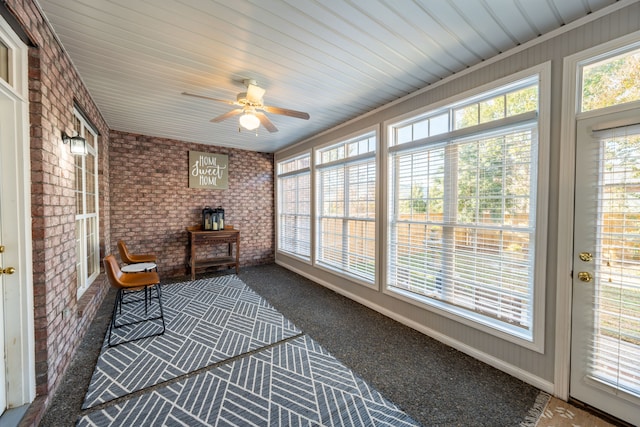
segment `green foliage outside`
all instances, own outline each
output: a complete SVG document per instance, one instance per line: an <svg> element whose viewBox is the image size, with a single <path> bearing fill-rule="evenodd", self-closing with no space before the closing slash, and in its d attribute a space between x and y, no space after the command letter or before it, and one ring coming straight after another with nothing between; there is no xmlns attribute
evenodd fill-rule
<svg viewBox="0 0 640 427"><path fill-rule="evenodd" d="M583 67L582 96L581 111L588 111L640 100L640 50L588 66Z"/></svg>

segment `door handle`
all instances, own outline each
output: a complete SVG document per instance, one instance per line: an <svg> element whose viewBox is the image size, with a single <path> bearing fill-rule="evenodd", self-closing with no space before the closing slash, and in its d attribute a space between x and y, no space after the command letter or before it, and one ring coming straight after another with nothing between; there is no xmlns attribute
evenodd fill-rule
<svg viewBox="0 0 640 427"><path fill-rule="evenodd" d="M7 267L9 268L0 269L0 274L7 274L9 275L14 274L15 270L15 268L13 267Z"/></svg>
<svg viewBox="0 0 640 427"><path fill-rule="evenodd" d="M593 278L592 274L588 272L579 272L578 275L579 280L583 281L584 282L591 282Z"/></svg>
<svg viewBox="0 0 640 427"><path fill-rule="evenodd" d="M14 267L2 268L0 266L0 274L10 274L8 275L14 274L15 270L15 268ZM0 245L0 253L2 253L5 251L5 247L4 245Z"/></svg>

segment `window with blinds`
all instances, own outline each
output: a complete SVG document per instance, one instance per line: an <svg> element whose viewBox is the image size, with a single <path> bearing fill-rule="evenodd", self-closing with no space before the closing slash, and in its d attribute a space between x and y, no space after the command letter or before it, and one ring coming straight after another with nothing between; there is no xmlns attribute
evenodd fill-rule
<svg viewBox="0 0 640 427"><path fill-rule="evenodd" d="M100 273L99 246L98 178L98 159L97 134L91 127L80 113L76 111L74 119L74 128L77 134L85 138L88 151L87 156L75 156L75 180L76 214L75 220L76 226L76 245L77 295L78 299L87 290Z"/></svg>
<svg viewBox="0 0 640 427"><path fill-rule="evenodd" d="M278 250L304 259L309 261L311 254L311 232L310 228L311 220L311 190L310 153L302 156L280 162L277 167L278 197Z"/></svg>
<svg viewBox="0 0 640 427"><path fill-rule="evenodd" d="M433 306L527 340L532 340L536 233L540 230L536 215L538 144L538 75L530 78L389 127L389 204L387 289L424 304Z"/></svg>
<svg viewBox="0 0 640 427"><path fill-rule="evenodd" d="M317 187L317 243L316 262L321 265L356 278L367 283L373 283L375 279L375 251L376 237L375 233L376 187L376 135L374 131L363 135L316 150L317 163L316 167Z"/></svg>
<svg viewBox="0 0 640 427"><path fill-rule="evenodd" d="M598 164L592 166L601 172L598 184L598 210L595 234L598 262L596 266L593 299L594 322L589 364L590 377L636 397L640 397L640 368L637 363L640 358L640 166L640 125L595 132L594 136L600 143Z"/></svg>

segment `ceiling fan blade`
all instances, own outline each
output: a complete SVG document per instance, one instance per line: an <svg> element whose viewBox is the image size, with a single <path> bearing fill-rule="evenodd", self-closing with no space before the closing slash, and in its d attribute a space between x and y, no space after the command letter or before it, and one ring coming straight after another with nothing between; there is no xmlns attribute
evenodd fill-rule
<svg viewBox="0 0 640 427"><path fill-rule="evenodd" d="M241 114L243 111L242 107L238 109L235 109L221 115L210 120L212 122L217 123L227 119L234 116Z"/></svg>
<svg viewBox="0 0 640 427"><path fill-rule="evenodd" d="M184 95L213 101L220 102L232 105L238 105L237 101L226 100L215 98L184 92L182 92L182 95Z"/></svg>
<svg viewBox="0 0 640 427"><path fill-rule="evenodd" d="M261 101L266 90L259 87L253 84L248 84L247 89L246 97L248 101L257 104L261 103Z"/></svg>
<svg viewBox="0 0 640 427"><path fill-rule="evenodd" d="M265 114L260 112L256 112L255 114L258 118L263 126L270 132L273 133L278 131L278 130L268 118Z"/></svg>
<svg viewBox="0 0 640 427"><path fill-rule="evenodd" d="M270 106L262 106L260 108L267 112L275 114L283 115L303 119L308 120L310 117L308 113L294 110L286 109L278 107Z"/></svg>

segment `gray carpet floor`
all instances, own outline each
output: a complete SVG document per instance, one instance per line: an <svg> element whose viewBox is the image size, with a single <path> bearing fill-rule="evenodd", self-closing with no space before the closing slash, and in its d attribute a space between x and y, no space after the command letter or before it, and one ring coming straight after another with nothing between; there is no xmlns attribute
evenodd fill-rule
<svg viewBox="0 0 640 427"><path fill-rule="evenodd" d="M520 426L535 403L539 390L420 333L283 268L273 264L240 269L239 277L298 327L395 404L425 426ZM101 347L109 320L114 294L110 294L106 299L83 341L40 426L73 426L83 412L82 405ZM187 280L182 277L170 280L174 282Z"/></svg>

